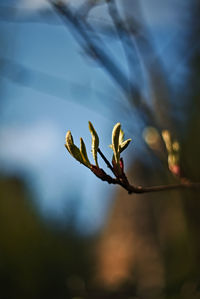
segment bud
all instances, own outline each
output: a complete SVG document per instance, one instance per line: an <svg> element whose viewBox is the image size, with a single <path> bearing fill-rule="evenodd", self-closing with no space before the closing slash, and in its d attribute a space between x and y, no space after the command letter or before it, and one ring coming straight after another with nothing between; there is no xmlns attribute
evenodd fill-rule
<svg viewBox="0 0 200 299"><path fill-rule="evenodd" d="M82 153L80 150L74 143L73 138L70 131L68 131L65 138L66 142L65 146L69 153L78 161L82 164L86 165L85 166L90 168L90 163L87 157L86 149L83 141L81 142L82 144Z"/></svg>
<svg viewBox="0 0 200 299"><path fill-rule="evenodd" d="M178 165L170 165L169 168L172 173L176 176L180 177L181 173L180 166Z"/></svg>
<svg viewBox="0 0 200 299"><path fill-rule="evenodd" d="M128 139L124 141L119 145L119 149L120 153L124 151L128 146L131 141L131 139Z"/></svg>
<svg viewBox="0 0 200 299"><path fill-rule="evenodd" d="M114 127L112 133L112 150L113 148L115 162L118 164L119 162L120 157L119 146L119 136L121 128L121 124L119 123L117 123Z"/></svg>
<svg viewBox="0 0 200 299"><path fill-rule="evenodd" d="M89 120L89 128L92 138L92 153L96 166L98 166L97 156L97 152L99 145L99 138L91 122Z"/></svg>
<svg viewBox="0 0 200 299"><path fill-rule="evenodd" d="M90 168L91 165L87 155L86 147L84 142L82 138L80 138L80 151L85 165Z"/></svg>
<svg viewBox="0 0 200 299"><path fill-rule="evenodd" d="M122 171L123 174L124 172L124 163L122 158L120 158L120 163L119 161L121 171Z"/></svg>
<svg viewBox="0 0 200 299"><path fill-rule="evenodd" d="M166 148L168 152L168 165L169 169L174 175L179 176L180 176L180 171L181 173L179 162L179 156L180 146L178 141L174 140L172 140L171 135L169 131L166 130L162 132L162 136L166 146Z"/></svg>

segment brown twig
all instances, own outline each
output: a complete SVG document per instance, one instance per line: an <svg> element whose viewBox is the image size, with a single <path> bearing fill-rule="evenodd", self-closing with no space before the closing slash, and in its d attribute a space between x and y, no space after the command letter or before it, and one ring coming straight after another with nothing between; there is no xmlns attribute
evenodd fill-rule
<svg viewBox="0 0 200 299"><path fill-rule="evenodd" d="M111 178L113 179L108 181L106 179L102 179L110 184L117 184L127 190L129 194L134 194L132 193L140 194L144 193L157 192L169 190L182 189L200 189L200 184L199 182L195 182L185 181L181 183L177 184L165 185L152 186L146 187L131 185L128 180L125 174L123 173L121 177L116 177L112 166L100 149L98 149L98 152L106 164L107 166L112 172L115 176L115 178Z"/></svg>

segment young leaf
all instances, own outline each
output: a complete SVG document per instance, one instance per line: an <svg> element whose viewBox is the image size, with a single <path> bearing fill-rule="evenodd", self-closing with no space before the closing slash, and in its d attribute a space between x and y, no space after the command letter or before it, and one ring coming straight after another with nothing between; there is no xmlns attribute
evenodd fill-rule
<svg viewBox="0 0 200 299"><path fill-rule="evenodd" d="M91 165L90 162L88 158L85 144L82 138L80 138L80 150L85 166L89 167L90 169Z"/></svg>
<svg viewBox="0 0 200 299"><path fill-rule="evenodd" d="M91 122L89 120L89 128L92 138L92 153L96 166L98 167L97 155L97 151L99 146L99 138Z"/></svg>
<svg viewBox="0 0 200 299"><path fill-rule="evenodd" d="M128 146L131 141L131 139L126 139L128 140L123 141L119 146L120 153L124 151Z"/></svg>
<svg viewBox="0 0 200 299"><path fill-rule="evenodd" d="M119 147L119 137L121 126L120 122L119 124L118 122L114 127L112 133L112 147L114 154L114 158L117 164L119 163L120 156Z"/></svg>
<svg viewBox="0 0 200 299"><path fill-rule="evenodd" d="M119 140L119 144L122 144L124 140L124 133L122 129L120 129Z"/></svg>
<svg viewBox="0 0 200 299"><path fill-rule="evenodd" d="M70 131L68 131L66 135L66 142L65 146L69 152L76 160L85 165L85 164L80 151L78 147L74 144L73 138Z"/></svg>
<svg viewBox="0 0 200 299"><path fill-rule="evenodd" d="M74 144L73 138L70 131L67 131L66 135L65 140L66 141L65 146L71 155L72 155L72 154L71 150Z"/></svg>
<svg viewBox="0 0 200 299"><path fill-rule="evenodd" d="M162 133L162 137L164 141L166 148L169 154L170 153L172 152L172 144L171 135L169 131L167 130L163 130Z"/></svg>

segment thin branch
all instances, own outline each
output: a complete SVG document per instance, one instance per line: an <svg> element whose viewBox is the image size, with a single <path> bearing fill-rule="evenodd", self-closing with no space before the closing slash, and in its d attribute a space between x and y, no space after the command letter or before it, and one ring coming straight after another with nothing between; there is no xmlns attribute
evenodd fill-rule
<svg viewBox="0 0 200 299"><path fill-rule="evenodd" d="M198 182L191 182L189 183L174 184L168 185L163 185L146 187L138 186L137 187L130 185L126 187L127 186L121 186L123 187L127 190L129 194L136 193L146 193L162 191L178 189L200 189L200 183Z"/></svg>
<svg viewBox="0 0 200 299"><path fill-rule="evenodd" d="M104 178L98 177L104 181L106 181L110 184L117 184L124 188L124 189L128 191L129 194L134 194L132 193L138 194L154 192L167 191L167 190L184 189L200 189L200 182L191 182L187 180L183 181L183 182L178 184L164 185L152 186L146 187L131 185L128 180L125 174L126 173L122 173L121 177L116 177L115 173L114 173L112 165L110 163L100 149L98 149L98 152L106 164L107 166L112 172L115 176L115 178L111 178L109 175L109 180L107 180L107 174Z"/></svg>
<svg viewBox="0 0 200 299"><path fill-rule="evenodd" d="M61 16L63 16L63 20L69 22L76 31L82 40L89 48L93 54L94 56L104 68L111 76L117 83L121 88L126 95L128 91L128 84L129 80L128 79L117 65L111 58L103 49L103 48L99 46L102 45L103 42L99 37L95 36L95 40L91 38L91 34L88 34L87 29L91 32L91 27L87 28L89 26L86 22L82 20L81 16L72 13L72 11L66 6L68 5L53 3L55 2L50 1L50 2L59 14ZM79 43L80 43L80 39L76 37Z"/></svg>
<svg viewBox="0 0 200 299"><path fill-rule="evenodd" d="M83 47L86 45L96 59L118 85L137 110L137 113L142 116L140 118L145 119L145 123L152 126L159 127L157 123L155 123L153 114L150 108L147 103L143 100L140 92L136 86L135 86L118 66L116 62L111 55L107 54L107 51L105 51L105 45L103 41L96 33L86 21L81 16L76 13L73 13L69 7L61 2L57 3L51 0L48 0L62 18L66 25L69 22L77 35L73 35L79 43L83 42ZM91 33L95 34L95 38L91 38ZM131 89L132 96L130 97L129 90Z"/></svg>
<svg viewBox="0 0 200 299"><path fill-rule="evenodd" d="M97 151L99 153L101 157L104 161L107 166L112 172L114 175L114 171L112 166L105 156L104 155L100 149L99 147Z"/></svg>
<svg viewBox="0 0 200 299"><path fill-rule="evenodd" d="M129 39L129 35L128 34L124 34L124 30L126 33L126 29L125 26L122 21L120 16L116 5L115 0L106 0L107 5L108 7L108 11L111 18L115 27L115 29L118 35L120 41L123 48L129 70L130 75L132 74L133 70L132 65L133 59L132 55L130 55L129 50L127 47L127 42L124 40L128 37ZM131 78L130 78L131 80L133 79Z"/></svg>

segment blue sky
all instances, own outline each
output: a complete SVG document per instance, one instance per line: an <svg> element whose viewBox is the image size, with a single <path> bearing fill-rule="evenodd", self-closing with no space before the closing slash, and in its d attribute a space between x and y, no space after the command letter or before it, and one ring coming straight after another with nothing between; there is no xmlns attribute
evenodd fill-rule
<svg viewBox="0 0 200 299"><path fill-rule="evenodd" d="M91 120L102 138L101 143L111 154L107 146L110 142L108 137L106 145L104 140L111 132L112 126L117 120L110 114L110 108L100 108L103 91L98 93L103 81L106 90L106 85L112 84L99 67L92 66L85 61L85 55L81 54L82 49L76 43L65 27L56 26L54 27L43 24L3 23L5 35L12 35L14 39L8 42L8 50L3 57L9 59L6 75L2 80L4 86L5 98L2 104L0 133L1 139L0 160L3 171L9 173L25 173L28 177L28 181L38 198L38 203L45 217L50 214L57 217L64 216L62 212L63 206L67 206L68 199L71 203L71 193L74 197L74 188L80 200L79 212L77 210L77 220L80 227L85 226L88 230L97 228L102 222L102 216L113 188L108 186L95 178L86 168L82 166L69 155L64 146L66 130L71 130L75 140L78 145L81 135L87 143L89 153L91 145L91 138L88 128L88 120ZM44 74L50 76L46 82ZM57 78L52 80L51 75ZM30 73L26 70L36 71ZM16 67L15 63L20 63ZM94 220L91 227L92 218Z"/></svg>
<svg viewBox="0 0 200 299"><path fill-rule="evenodd" d="M108 147L110 142L112 127L119 120L127 131L126 136L134 138L134 144L127 151L137 150L137 139L130 135L133 131L127 125L127 117L133 116L128 103L122 101L122 97L119 90L106 74L87 56L76 42L67 28L61 24L51 25L40 22L15 22L1 21L1 35L5 42L6 51L0 50L1 58L6 59L6 67L1 78L1 83L3 98L1 105L0 132L1 145L0 152L1 171L8 174L19 173L24 174L31 189L37 197L37 202L44 216L64 217L68 206L73 198L77 198L78 206L76 213L77 227L87 233L94 231L102 225L107 213L115 187L110 186L100 181L86 168L82 166L69 155L64 146L66 130L71 130L76 143L79 144L79 137L83 137L90 153L91 138L88 128L88 120L92 121L99 135L101 148L111 158L111 151ZM145 13L153 28L158 31L158 23L164 27L168 24L176 24L177 33L181 22L177 23L176 13L171 14L172 8L170 0L167 7L159 7L157 1L151 1L151 6L145 6ZM158 52L163 52L174 37L167 33L157 40ZM22 13L27 21L27 14L38 13L39 0L27 11ZM30 7L28 0L21 1L10 1L10 5L18 5L22 7ZM169 46L168 51L168 62L175 60L177 54ZM118 44L113 43L116 57L122 52ZM184 75L184 64L181 64L182 70L180 74ZM172 67L173 63L167 63L167 67ZM172 5L179 4L178 0Z"/></svg>

